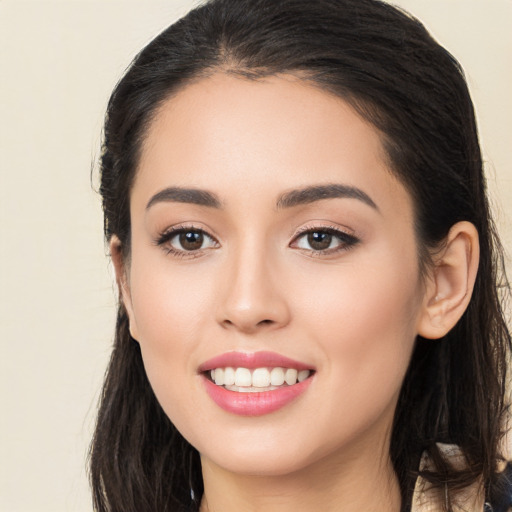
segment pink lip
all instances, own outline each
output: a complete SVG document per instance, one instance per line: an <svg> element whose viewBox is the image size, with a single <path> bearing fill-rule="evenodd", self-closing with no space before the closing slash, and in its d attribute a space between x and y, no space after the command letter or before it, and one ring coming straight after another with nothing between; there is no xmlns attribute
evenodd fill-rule
<svg viewBox="0 0 512 512"><path fill-rule="evenodd" d="M282 408L303 393L309 386L312 380L312 376L302 382L289 386L285 386L269 391L242 393L229 390L212 382L206 375L202 375L202 380L209 396L219 407L231 413L244 416L258 416L270 413ZM236 368L241 367L249 369L268 367L292 368L298 370L316 370L312 366L286 357L273 352L263 351L253 353L232 351L215 357L201 364L198 369L200 373L206 373L212 369L230 367Z"/></svg>
<svg viewBox="0 0 512 512"><path fill-rule="evenodd" d="M240 352L233 351L215 357L203 363L199 367L199 372L205 372L216 368L235 367L233 368L241 367L249 369L268 367L274 367L293 368L299 370L315 370L312 366L286 357L276 353L264 351L252 353Z"/></svg>
<svg viewBox="0 0 512 512"><path fill-rule="evenodd" d="M202 377L208 396L220 407L228 412L243 416L259 416L270 413L282 408L306 391L313 379L311 377L301 382L291 386L285 386L271 391L267 391L250 393L241 393L228 390L221 386L216 385L205 376Z"/></svg>

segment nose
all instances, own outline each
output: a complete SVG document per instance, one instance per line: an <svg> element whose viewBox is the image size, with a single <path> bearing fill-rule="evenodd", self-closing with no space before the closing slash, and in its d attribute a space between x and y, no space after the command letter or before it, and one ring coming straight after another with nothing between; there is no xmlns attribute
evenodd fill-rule
<svg viewBox="0 0 512 512"><path fill-rule="evenodd" d="M226 268L219 298L218 321L223 328L236 330L248 334L256 333L260 331L277 329L286 325L290 319L290 311L288 301L288 296L282 273L270 256L262 251L252 251L248 250L240 253L231 260L226 262Z"/></svg>

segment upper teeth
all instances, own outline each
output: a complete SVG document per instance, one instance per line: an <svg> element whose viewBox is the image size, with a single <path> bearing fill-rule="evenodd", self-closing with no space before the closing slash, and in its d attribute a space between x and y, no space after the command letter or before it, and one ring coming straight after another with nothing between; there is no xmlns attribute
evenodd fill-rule
<svg viewBox="0 0 512 512"><path fill-rule="evenodd" d="M216 384L220 386L224 385L229 386L265 388L271 386L280 386L284 384L292 385L308 378L310 374L310 370L298 370L290 368L283 368L279 367L269 368L257 368L253 370L241 367L236 368L230 367L224 368L211 369L211 378Z"/></svg>

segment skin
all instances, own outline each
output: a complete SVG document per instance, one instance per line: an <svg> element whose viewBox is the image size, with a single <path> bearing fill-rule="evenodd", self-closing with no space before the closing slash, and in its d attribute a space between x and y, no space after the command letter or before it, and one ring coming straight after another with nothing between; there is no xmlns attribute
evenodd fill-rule
<svg viewBox="0 0 512 512"><path fill-rule="evenodd" d="M454 226L435 268L426 278L420 275L412 198L388 167L378 131L355 113L347 103L293 77L282 76L250 81L220 72L184 88L163 104L148 131L131 196L132 242L129 265L122 260L119 240L112 238L111 248L121 293L129 315L132 336L139 341L147 374L160 404L183 435L201 454L205 487L202 511L400 510L399 486L389 460L389 439L396 402L417 334L433 338L441 336L458 320L469 300L478 257L476 234L468 222ZM236 416L219 408L206 393L197 367L208 359L230 351L264 351L275 352L311 365L316 371L307 392L277 412L257 417ZM279 197L292 189L334 183L357 188L372 199L374 206L358 198L336 197L285 208L275 208ZM147 202L166 187L198 188L218 195L222 208L170 201ZM358 239L352 246L334 236L331 246L341 250L322 253L313 251L301 229L336 229ZM208 234L201 249L185 251L176 237L158 246L157 240L172 226L200 229Z"/></svg>

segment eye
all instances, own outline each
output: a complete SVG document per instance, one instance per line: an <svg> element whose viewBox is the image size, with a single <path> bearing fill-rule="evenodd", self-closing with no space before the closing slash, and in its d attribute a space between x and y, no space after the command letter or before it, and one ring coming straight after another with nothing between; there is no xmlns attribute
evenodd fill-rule
<svg viewBox="0 0 512 512"><path fill-rule="evenodd" d="M307 228L300 233L294 240L290 246L309 251L318 254L329 254L348 249L360 241L354 236L337 229L331 227L327 228Z"/></svg>
<svg viewBox="0 0 512 512"><path fill-rule="evenodd" d="M218 246L218 242L203 230L191 227L181 227L172 228L166 231L156 240L156 244L165 248L168 252L176 255L185 256L194 254L206 249L213 248Z"/></svg>

